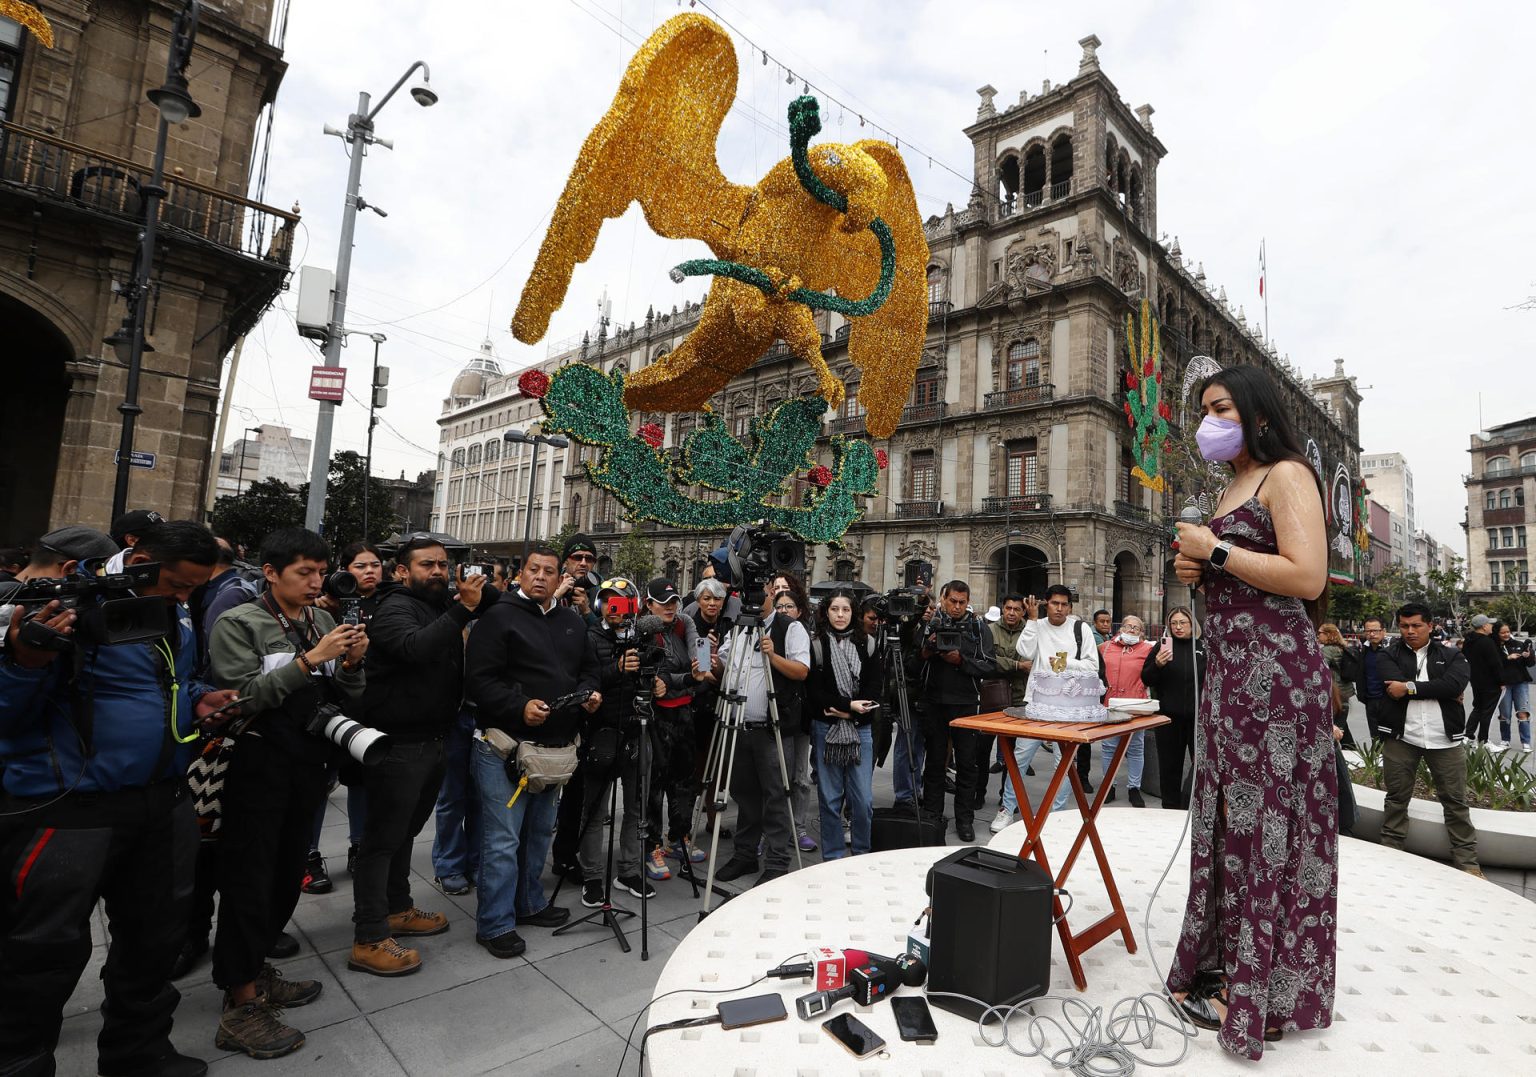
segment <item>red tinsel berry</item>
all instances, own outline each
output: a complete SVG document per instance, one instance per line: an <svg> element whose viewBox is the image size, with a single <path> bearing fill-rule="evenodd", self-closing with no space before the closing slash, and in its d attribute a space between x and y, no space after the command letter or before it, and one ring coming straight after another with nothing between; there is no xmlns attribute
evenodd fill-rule
<svg viewBox="0 0 1536 1077"><path fill-rule="evenodd" d="M811 483L819 487L825 487L829 485L832 480L832 474L829 468L824 465L817 465L808 471L808 478Z"/></svg>
<svg viewBox="0 0 1536 1077"><path fill-rule="evenodd" d="M1135 372L1128 370L1126 376L1126 385L1128 390L1134 390L1137 386L1137 382Z"/></svg>
<svg viewBox="0 0 1536 1077"><path fill-rule="evenodd" d="M1123 405L1123 409L1128 421L1132 421L1132 410L1129 402L1125 402Z"/></svg>
<svg viewBox="0 0 1536 1077"><path fill-rule="evenodd" d="M1153 372L1153 361L1150 357L1145 360L1143 367L1143 373L1150 376Z"/></svg>
<svg viewBox="0 0 1536 1077"><path fill-rule="evenodd" d="M1160 402L1158 406L1158 412L1161 417L1166 420L1171 420L1171 409L1166 402Z"/></svg>
<svg viewBox="0 0 1536 1077"><path fill-rule="evenodd" d="M519 376L517 384L522 395L536 399L541 399L547 394L550 384L550 380L547 374L537 369L527 369Z"/></svg>
<svg viewBox="0 0 1536 1077"><path fill-rule="evenodd" d="M659 447L664 439L664 432L661 426L655 423L647 423L639 426L638 435L653 448Z"/></svg>
<svg viewBox="0 0 1536 1077"><path fill-rule="evenodd" d="M886 450L882 449L877 449L875 455L878 470L884 470L888 468L889 464L889 456Z"/></svg>

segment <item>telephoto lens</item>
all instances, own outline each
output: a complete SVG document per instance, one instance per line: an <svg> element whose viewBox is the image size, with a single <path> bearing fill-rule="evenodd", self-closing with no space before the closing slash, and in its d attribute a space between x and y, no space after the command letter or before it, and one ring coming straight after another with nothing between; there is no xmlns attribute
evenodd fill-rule
<svg viewBox="0 0 1536 1077"><path fill-rule="evenodd" d="M380 731L357 722L343 714L336 704L327 704L320 707L306 729L310 734L323 737L345 751L357 762L366 766L372 766L382 761L388 750L388 736Z"/></svg>

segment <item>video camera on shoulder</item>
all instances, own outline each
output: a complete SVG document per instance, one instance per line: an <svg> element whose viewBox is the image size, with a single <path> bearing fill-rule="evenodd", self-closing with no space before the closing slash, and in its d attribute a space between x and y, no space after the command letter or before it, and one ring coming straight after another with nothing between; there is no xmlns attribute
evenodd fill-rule
<svg viewBox="0 0 1536 1077"><path fill-rule="evenodd" d="M113 645L146 642L165 637L171 630L171 605L159 596L137 596L134 591L157 584L160 572L159 563L126 565L122 572L109 575L37 578L20 584L0 585L0 602L31 608L20 630L20 641L32 648L69 654L78 645ZM67 636L54 631L37 619L45 606L54 601L77 614L73 635Z"/></svg>
<svg viewBox="0 0 1536 1077"><path fill-rule="evenodd" d="M736 527L726 544L728 572L731 578L730 583L740 591L744 609L757 610L766 599L767 585L776 576L785 575L804 577L806 569L805 543L789 532L769 530L762 525Z"/></svg>

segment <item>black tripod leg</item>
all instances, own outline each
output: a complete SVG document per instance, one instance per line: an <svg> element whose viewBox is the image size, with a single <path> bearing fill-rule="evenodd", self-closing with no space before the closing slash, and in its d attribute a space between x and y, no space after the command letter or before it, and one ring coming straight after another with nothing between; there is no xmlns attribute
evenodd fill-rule
<svg viewBox="0 0 1536 1077"><path fill-rule="evenodd" d="M609 816L612 821L607 843L606 868L603 905L597 910L561 926L553 931L552 935L561 935L581 925L598 920L611 930L624 953L632 952L624 930L618 921L619 916L635 916L633 912L612 905L612 888L614 873L614 835L620 826L617 810L617 777L611 775L608 779L609 793ZM590 827L599 816L595 810L597 797L592 797L588 805L584 805L586 816L577 843L578 862L582 843ZM583 797L587 800L590 795L584 785ZM559 892L560 887L558 883L554 894ZM550 904L555 900L552 894Z"/></svg>

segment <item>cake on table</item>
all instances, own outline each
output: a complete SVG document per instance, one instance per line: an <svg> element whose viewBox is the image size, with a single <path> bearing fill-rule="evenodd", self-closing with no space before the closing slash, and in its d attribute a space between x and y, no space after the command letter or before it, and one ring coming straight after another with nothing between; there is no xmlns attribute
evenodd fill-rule
<svg viewBox="0 0 1536 1077"><path fill-rule="evenodd" d="M1030 720L1068 722L1096 722L1105 720L1108 711L1101 700L1105 689L1096 671L1068 668L1058 671L1050 667L1040 670L1030 675L1030 701L1025 705L1024 716Z"/></svg>

